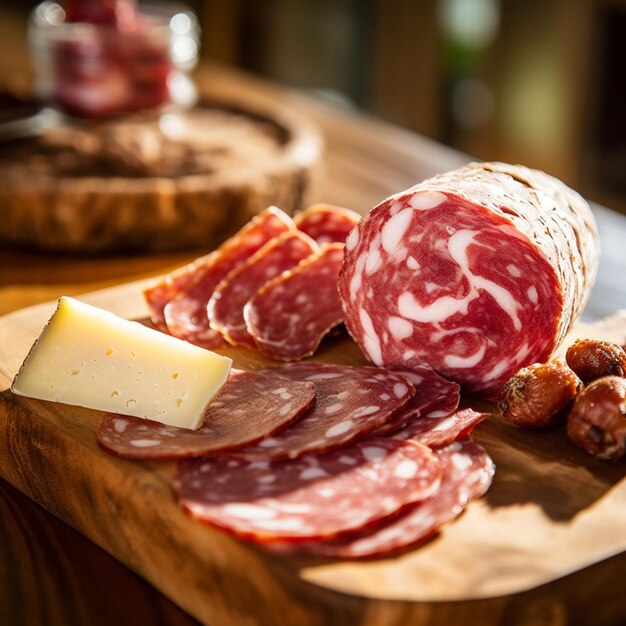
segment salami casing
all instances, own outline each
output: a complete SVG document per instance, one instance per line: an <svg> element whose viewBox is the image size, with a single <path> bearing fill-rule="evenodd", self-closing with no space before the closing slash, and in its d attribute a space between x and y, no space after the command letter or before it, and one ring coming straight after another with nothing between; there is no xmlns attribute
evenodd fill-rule
<svg viewBox="0 0 626 626"><path fill-rule="evenodd" d="M173 487L180 503L193 517L241 536L261 541L277 539L294 541L330 537L367 526L433 494L439 485L442 472L439 462L428 448L412 442L403 442L386 439L374 439L364 443L358 443L338 451L292 460L275 462L259 461L252 462L220 459L197 459L180 462Z"/></svg>
<svg viewBox="0 0 626 626"><path fill-rule="evenodd" d="M281 541L269 541L264 544L267 549L283 553L297 553L347 559L360 559L384 556L419 544L438 532L442 525L458 516L469 501L483 495L491 484L495 468L492 461L483 448L468 439L434 451L443 468L440 487L432 496L394 518L384 521L375 528L367 529L355 536L326 541L318 541L297 543Z"/></svg>
<svg viewBox="0 0 626 626"><path fill-rule="evenodd" d="M305 362L261 371L272 377L281 376L294 381L313 383L316 387L316 400L311 409L289 428L256 444L231 452L234 457L250 460L264 460L292 458L307 454L333 450L367 435L383 424L408 402L414 392L413 387L405 377L379 368L310 363Z"/></svg>
<svg viewBox="0 0 626 626"><path fill-rule="evenodd" d="M207 306L217 284L232 270L239 264L244 261L275 236L290 229L295 229L295 225L289 216L275 207L270 207L254 218L236 234L225 242L214 252L198 259L189 265L176 271L170 279L166 278L164 282L169 283L175 289L180 286L180 290L166 303L162 312L169 334L203 347L211 348L226 344L221 335L210 327L207 312ZM157 286L157 291L145 294L148 301L162 303L162 287Z"/></svg>
<svg viewBox="0 0 626 626"><path fill-rule="evenodd" d="M297 266L266 283L244 307L244 316L248 331L261 351L271 358L287 361L299 360L314 353L324 336L343 321L343 314L337 286L338 277L343 255L343 243L326 244L318 251L300 262Z"/></svg>
<svg viewBox="0 0 626 626"><path fill-rule="evenodd" d="M98 442L109 451L126 458L155 459L173 459L200 456L248 445L276 433L290 424L312 405L315 397L315 385L264 375L260 373L233 370L226 384L218 396L209 406L202 426L196 430L178 428L135 417L107 414L102 418L97 434Z"/></svg>
<svg viewBox="0 0 626 626"><path fill-rule="evenodd" d="M326 204L317 204L294 216L294 220L299 230L305 233L313 239L320 245L333 242L344 243L350 231L360 221L361 217L358 213L344 208Z"/></svg>
<svg viewBox="0 0 626 626"><path fill-rule="evenodd" d="M476 163L436 177L387 199L371 211L349 235L339 283L348 330L371 361L376 364L411 368L424 362L471 393L498 398L504 382L522 366L547 360L583 309L594 280L598 262L598 234L590 208L583 198L555 178L528 168L497 163Z"/></svg>
<svg viewBox="0 0 626 626"><path fill-rule="evenodd" d="M228 342L234 345L241 345L251 348L257 347L254 340L247 330L243 312L244 306L265 283L297 265L301 261L319 249L315 241L303 233L294 230L287 231L272 239L254 254L233 270L217 285L209 302L208 315L211 327L222 334Z"/></svg>

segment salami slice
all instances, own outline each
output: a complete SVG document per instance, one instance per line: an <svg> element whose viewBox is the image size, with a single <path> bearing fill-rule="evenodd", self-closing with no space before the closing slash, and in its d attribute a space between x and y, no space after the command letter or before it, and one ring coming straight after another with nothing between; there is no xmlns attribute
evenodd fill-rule
<svg viewBox="0 0 626 626"><path fill-rule="evenodd" d="M413 442L402 442L386 439L374 439L364 443L357 443L345 449L305 458L270 463L265 461L250 462L220 459L197 459L180 462L173 488L180 503L193 517L241 536L262 541L273 539L299 540L330 537L363 527L397 512L409 505L427 498L439 487L442 470L436 458L429 449Z"/></svg>
<svg viewBox="0 0 626 626"><path fill-rule="evenodd" d="M365 436L383 423L408 402L413 393L413 388L406 378L382 369L370 367L356 367L328 364L298 363L289 366L261 371L273 377L279 376L296 381L313 383L316 387L316 401L312 408L297 422L277 435L267 438L255 445L233 451L228 455L249 460L275 460L296 457L307 454L333 450Z"/></svg>
<svg viewBox="0 0 626 626"><path fill-rule="evenodd" d="M412 420L401 430L394 434L392 438L403 439L409 439L417 441L432 448L442 447L450 444L457 440L468 436L475 426L485 419L489 417L489 413L482 413L469 409L447 413L439 409L436 409L422 416L417 416Z"/></svg>
<svg viewBox="0 0 626 626"><path fill-rule="evenodd" d="M320 245L333 242L344 243L350 231L360 221L361 217L358 213L344 208L326 204L317 204L296 215L294 220L299 230L305 233L313 239Z"/></svg>
<svg viewBox="0 0 626 626"><path fill-rule="evenodd" d="M221 333L232 345L241 345L252 348L256 347L254 340L247 330L243 314L244 305L265 283L297 265L301 261L320 248L308 235L297 231L287 231L269 241L243 263L230 272L217 286L214 291L208 306L208 315L211 327Z"/></svg>
<svg viewBox="0 0 626 626"><path fill-rule="evenodd" d="M557 180L541 172L497 163L473 164L426 181L379 204L349 234L339 285L349 332L374 364L412 368L424 361L447 378L459 382L467 392L497 398L505 381L522 366L546 360L582 311L594 280L598 262L597 230L588 204L577 194Z"/></svg>
<svg viewBox="0 0 626 626"><path fill-rule="evenodd" d="M392 418L374 431L373 436L386 436L394 433L433 410L448 412L444 415L448 415L456 410L460 400L459 385L445 379L434 372L429 366L421 365L412 370L402 369L392 370L400 374L409 380L415 388L415 394L403 408L396 412Z"/></svg>
<svg viewBox="0 0 626 626"><path fill-rule="evenodd" d="M181 287L174 297L165 304L163 314L168 330L172 335L203 347L211 348L225 344L224 340L218 332L210 328L207 313L207 305L217 284L234 268L253 254L272 238L286 231L296 229L293 221L283 212L275 207L270 207L254 218L235 235L225 242L211 254L204 256L176 272L170 281L175 289ZM159 298L149 295L152 301L163 301Z"/></svg>
<svg viewBox="0 0 626 626"><path fill-rule="evenodd" d="M139 418L109 414L105 415L101 421L97 434L98 442L109 451L126 458L155 459L173 459L199 456L247 445L280 431L294 421L311 406L315 397L315 384L303 383L269 376L256 372L232 371L228 381L216 399L209 405L203 425L197 430L178 428Z"/></svg>
<svg viewBox="0 0 626 626"><path fill-rule="evenodd" d="M443 468L443 475L439 489L430 497L396 517L382 523L355 536L326 541L296 543L283 541L267 541L263 546L275 552L308 554L318 556L351 559L358 559L387 556L395 552L409 548L424 541L439 531L442 525L458 516L469 501L483 495L491 484L495 469L492 460L482 447L468 439L436 450L435 453Z"/></svg>
<svg viewBox="0 0 626 626"><path fill-rule="evenodd" d="M248 331L261 351L271 358L288 361L299 360L314 353L325 335L344 320L337 285L338 277L343 255L343 244L333 243L324 245L320 250L301 261L299 265L265 284L245 306L244 315Z"/></svg>

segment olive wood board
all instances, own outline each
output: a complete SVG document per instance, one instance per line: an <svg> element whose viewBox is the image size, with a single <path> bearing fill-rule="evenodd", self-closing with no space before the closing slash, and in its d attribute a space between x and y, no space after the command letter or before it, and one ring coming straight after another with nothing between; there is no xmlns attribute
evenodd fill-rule
<svg viewBox="0 0 626 626"><path fill-rule="evenodd" d="M175 464L124 460L106 453L96 444L95 431L100 415L97 411L17 397L9 391L9 385L32 344L56 306L52 301L0 317L0 476L113 555L202 622L213 625L270 624L274 626L338 624L446 624L455 623L505 624L584 623L588 616L597 623L626 616L623 584L626 562L626 462L600 462L571 445L562 429L539 433L519 430L494 417L478 426L473 435L489 452L498 467L492 487L481 500L472 502L465 513L424 546L391 557L361 562L279 557L188 518L175 504L169 486ZM87 294L80 298L129 319L146 320L147 312L140 292L151 281L140 281ZM353 341L344 335L326 340L314 360L358 364L366 363ZM578 324L572 335L626 341L626 316L623 312L592 326ZM249 369L267 365L268 360L251 350L228 348L221 351L233 358L235 367ZM485 409L490 406L465 398L463 404Z"/></svg>

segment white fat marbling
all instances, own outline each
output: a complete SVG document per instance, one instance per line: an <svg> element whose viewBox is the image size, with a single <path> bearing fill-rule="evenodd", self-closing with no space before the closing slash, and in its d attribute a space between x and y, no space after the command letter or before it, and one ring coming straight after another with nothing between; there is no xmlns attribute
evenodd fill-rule
<svg viewBox="0 0 626 626"><path fill-rule="evenodd" d="M408 268L415 271L419 270L421 266L420 265L418 261L412 256L408 256L406 260L406 264Z"/></svg>
<svg viewBox="0 0 626 626"><path fill-rule="evenodd" d="M368 313L362 308L360 308L359 313L360 321L365 334L363 340L365 349L370 359L377 365L382 365L382 354L380 342L375 330L371 319Z"/></svg>
<svg viewBox="0 0 626 626"><path fill-rule="evenodd" d="M500 307L511 319L516 330L521 330L521 323L517 314L518 304L508 290L483 277L473 274L469 266L469 261L467 251L469 246L475 243L475 237L478 231L464 230L459 230L448 239L448 251L451 257L455 261L470 284L470 289L464 297L456 298L446 295L425 306L420 305L415 299L411 292L403 292L398 299L398 310L401 316L415 321L427 323L441 322L458 313L467 314L469 304L479 296L479 288L488 292L494 299Z"/></svg>
<svg viewBox="0 0 626 626"><path fill-rule="evenodd" d="M406 385L402 383L396 383L394 386L393 391L395 396L399 399L407 395L408 391L408 389Z"/></svg>
<svg viewBox="0 0 626 626"><path fill-rule="evenodd" d="M388 254L394 254L407 230L412 218L412 213L411 209L404 209L390 219L383 227L381 233L381 238L382 246Z"/></svg>
<svg viewBox="0 0 626 626"><path fill-rule="evenodd" d="M450 368L471 368L478 364L483 358L486 351L486 347L483 343L477 351L467 357L463 357L456 355L448 354L444 357L443 361L446 366Z"/></svg>
<svg viewBox="0 0 626 626"><path fill-rule="evenodd" d="M531 287L529 287L527 291L527 295L532 304L537 304L538 302L538 293L536 288L533 284Z"/></svg>
<svg viewBox="0 0 626 626"><path fill-rule="evenodd" d="M398 340L402 340L410 337L413 333L413 325L408 321L400 317L392 316L388 320L387 325L393 337Z"/></svg>
<svg viewBox="0 0 626 626"><path fill-rule="evenodd" d="M387 456L387 450L376 446L367 446L362 449L363 456L370 462L373 463L379 463L383 461Z"/></svg>
<svg viewBox="0 0 626 626"><path fill-rule="evenodd" d="M514 278L518 278L522 276L522 272L521 271L516 265L512 264L508 264L506 268L507 272Z"/></svg>
<svg viewBox="0 0 626 626"><path fill-rule="evenodd" d="M152 447L160 445L161 442L159 440L143 439L137 439L135 440L131 440L130 443L132 446L142 448Z"/></svg>
<svg viewBox="0 0 626 626"><path fill-rule="evenodd" d="M353 425L353 421L350 419L342 421L336 424L330 428L325 432L325 437L330 438L335 437L344 434L350 430Z"/></svg>
<svg viewBox="0 0 626 626"><path fill-rule="evenodd" d="M416 193L410 198L409 203L413 209L420 210L428 210L437 206L447 199L443 193L435 191L424 191L422 192Z"/></svg>
<svg viewBox="0 0 626 626"><path fill-rule="evenodd" d="M418 468L418 464L414 461L408 459L403 461L395 468L394 473L398 478L408 479L412 478L416 475Z"/></svg>
<svg viewBox="0 0 626 626"><path fill-rule="evenodd" d="M265 520L274 518L276 516L276 512L268 508L250 504L233 502L226 504L222 507L224 513L232 517L249 520Z"/></svg>
<svg viewBox="0 0 626 626"><path fill-rule="evenodd" d="M357 227L355 227L350 232L345 244L346 250L350 251L355 248L359 241L359 231Z"/></svg>

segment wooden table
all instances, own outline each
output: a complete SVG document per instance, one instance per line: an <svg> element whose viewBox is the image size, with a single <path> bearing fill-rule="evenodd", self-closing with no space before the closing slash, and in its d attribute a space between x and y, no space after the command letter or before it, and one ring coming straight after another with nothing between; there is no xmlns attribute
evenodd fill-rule
<svg viewBox="0 0 626 626"><path fill-rule="evenodd" d="M184 625L197 623L151 587L88 540L26 498L6 483L0 482L0 622L9 626L25 625L98 624ZM451 169L467 161L468 157L411 133L314 100L302 94L218 67L208 67L201 72L200 81L211 91L270 101L278 100L308 115L318 123L326 140L326 180L319 199L365 212L385 197L437 172ZM116 256L86 258L3 249L0 253L0 314L63 295L77 294L160 273L185 262L198 253L192 252L166 255ZM598 319L626 306L626 257L622 248L626 235L626 217L595 205L603 246L603 253L598 280L586 313L587 320ZM616 572L624 572L624 559L616 559Z"/></svg>

